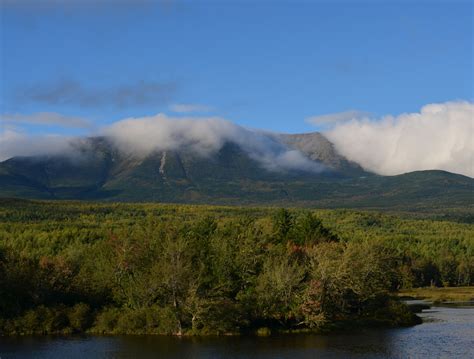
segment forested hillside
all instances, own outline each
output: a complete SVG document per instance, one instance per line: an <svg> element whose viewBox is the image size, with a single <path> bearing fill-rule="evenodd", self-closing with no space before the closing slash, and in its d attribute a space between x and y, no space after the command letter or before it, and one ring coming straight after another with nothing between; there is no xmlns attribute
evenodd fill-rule
<svg viewBox="0 0 474 359"><path fill-rule="evenodd" d="M408 325L416 322L414 315L393 297L398 289L422 286L456 286L474 284L474 228L472 224L426 219L409 219L398 216L347 210L315 210L144 204L104 204L77 202L35 202L15 200L1 200L0 208L0 332L6 334L90 332L94 333L213 334L264 332L268 330L329 330L352 325Z"/></svg>

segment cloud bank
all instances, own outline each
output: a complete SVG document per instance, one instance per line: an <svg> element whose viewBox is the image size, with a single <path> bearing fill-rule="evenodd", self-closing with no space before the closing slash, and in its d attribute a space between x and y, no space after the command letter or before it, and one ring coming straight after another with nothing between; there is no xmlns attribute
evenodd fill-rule
<svg viewBox="0 0 474 359"><path fill-rule="evenodd" d="M7 129L0 133L0 162L16 156L30 156L53 155L70 155L74 154L74 141L72 138L59 135L41 135L33 136L17 131Z"/></svg>
<svg viewBox="0 0 474 359"><path fill-rule="evenodd" d="M317 172L323 170L323 166L311 161L298 151L290 149L278 141L272 134L246 129L231 122L217 117L205 118L190 117L186 118L177 118L169 117L163 114L149 117L127 119L117 122L103 130L102 133L112 139L119 148L123 151L144 156L154 151L180 150L189 151L199 156L209 156L221 149L226 143L231 142L237 144L252 158L260 163L266 169L275 171L282 170L301 170Z"/></svg>
<svg viewBox="0 0 474 359"><path fill-rule="evenodd" d="M469 102L448 102L444 103L425 105L418 113L410 113L397 116L386 116L379 119L360 118L347 121L347 116L342 116L343 122L336 121L332 128L323 133L331 141L342 155L359 164L366 169L384 175L394 175L412 171L439 169L474 177L474 104ZM323 170L322 166L310 160L298 151L290 149L281 143L275 134L244 128L218 117L172 117L162 114L154 116L124 119L100 130L95 134L108 136L117 147L123 151L140 156L145 156L155 151L179 150L192 152L198 156L211 156L218 151L228 142L235 143L264 167L270 170L301 170L317 172ZM30 135L13 130L6 123L0 135L0 161L16 156L73 154L77 149L81 139L56 135ZM50 118L43 113L34 115L12 115L9 122L50 123L65 123L76 126L82 126L81 119L72 120L59 114Z"/></svg>
<svg viewBox="0 0 474 359"><path fill-rule="evenodd" d="M317 172L324 170L324 166L310 160L297 150L290 149L280 142L275 135L241 127L221 118L213 117L198 118L194 117L176 118L161 114L153 116L138 118L130 118L122 120L101 129L96 135L106 136L122 152L139 157L144 157L151 154L155 151L186 151L200 157L206 157L211 156L217 152L228 142L236 144L253 159L259 162L261 166L271 171L284 171L299 170ZM66 155L76 158L81 156L78 150L88 143L81 138L56 135L31 135L6 128L0 135L0 161L16 156ZM62 118L45 119L41 113L36 116L29 116L25 119L17 114L17 120L48 122L62 122Z"/></svg>
<svg viewBox="0 0 474 359"><path fill-rule="evenodd" d="M419 113L409 113L396 116L386 116L380 119L357 119L337 124L331 129L324 133L327 138L333 142L339 152L349 159L358 163L366 169L384 175L394 175L419 170L439 169L474 177L474 103L459 101L425 105Z"/></svg>

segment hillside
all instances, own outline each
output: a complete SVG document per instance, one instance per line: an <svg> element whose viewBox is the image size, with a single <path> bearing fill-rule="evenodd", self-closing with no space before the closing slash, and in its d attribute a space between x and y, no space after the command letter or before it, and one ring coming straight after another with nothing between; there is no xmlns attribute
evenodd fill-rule
<svg viewBox="0 0 474 359"><path fill-rule="evenodd" d="M380 176L364 171L358 164L349 161L337 153L332 144L319 133L296 135L281 135L280 139L285 145L298 150L316 164L321 164L324 170L317 172L305 170L268 170L235 143L225 143L219 151L210 156L202 156L185 149L172 151L155 151L145 156L140 156L119 150L111 141L103 137L90 138L76 144L76 155L70 156L15 157L0 163L0 197L121 201L227 204L257 204L329 207L348 207L417 210L469 207L474 203L474 179L442 171L419 171L396 176Z"/></svg>

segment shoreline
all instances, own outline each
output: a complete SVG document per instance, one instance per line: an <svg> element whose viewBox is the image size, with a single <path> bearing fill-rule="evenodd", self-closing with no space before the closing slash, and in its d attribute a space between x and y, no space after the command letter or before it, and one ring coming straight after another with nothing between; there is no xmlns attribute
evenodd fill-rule
<svg viewBox="0 0 474 359"><path fill-rule="evenodd" d="M474 302L474 286L467 286L463 287L425 287L409 289L399 290L398 297L403 300L424 300L432 302L434 304L455 302L466 302L464 303Z"/></svg>

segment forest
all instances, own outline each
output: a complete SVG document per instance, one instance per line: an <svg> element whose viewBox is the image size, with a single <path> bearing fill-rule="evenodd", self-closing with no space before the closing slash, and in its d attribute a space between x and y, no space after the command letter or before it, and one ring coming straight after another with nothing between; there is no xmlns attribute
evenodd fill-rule
<svg viewBox="0 0 474 359"><path fill-rule="evenodd" d="M408 215L348 210L323 210L186 205L36 201L5 199L0 201L0 335L92 333L97 334L233 335L240 334L266 335L272 332L328 331L365 326L395 326L412 325L420 321L396 295L399 290L430 286L437 287L469 286L474 284L474 225L446 220L413 217Z"/></svg>

